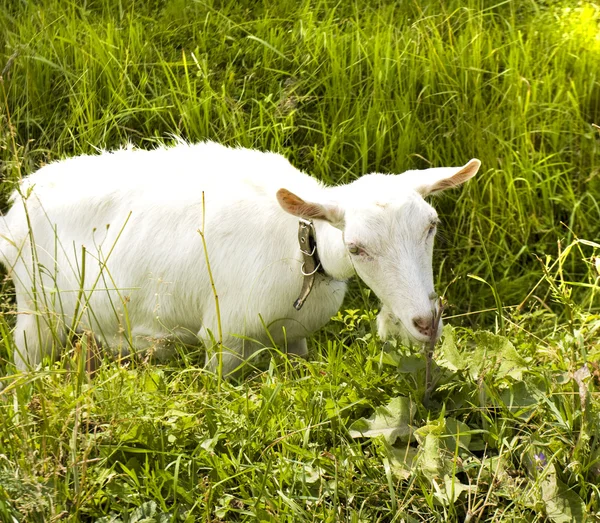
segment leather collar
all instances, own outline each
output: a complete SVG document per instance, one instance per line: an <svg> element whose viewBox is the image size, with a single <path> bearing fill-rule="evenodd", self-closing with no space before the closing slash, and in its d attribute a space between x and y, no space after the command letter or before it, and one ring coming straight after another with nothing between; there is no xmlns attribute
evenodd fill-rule
<svg viewBox="0 0 600 523"><path fill-rule="evenodd" d="M303 262L301 268L303 279L302 289L298 298L293 304L295 309L300 311L312 289L317 273L326 274L320 261L317 250L316 233L312 220L307 220L300 218L299 220L298 239L303 258Z"/></svg>

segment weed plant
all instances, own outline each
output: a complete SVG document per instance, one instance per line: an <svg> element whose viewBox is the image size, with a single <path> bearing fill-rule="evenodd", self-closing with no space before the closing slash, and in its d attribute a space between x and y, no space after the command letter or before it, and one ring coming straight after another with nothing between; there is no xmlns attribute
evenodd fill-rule
<svg viewBox="0 0 600 523"><path fill-rule="evenodd" d="M179 137L278 151L300 168L329 183L344 183L370 171L399 172L412 168L463 164L473 156L483 160L483 172L463 188L434 202L445 222L436 251L436 285L448 302L445 334L435 353L437 386L430 403L424 405L424 358L416 350L376 339L373 323L377 303L367 290L356 285L341 313L312 339L309 361L291 361L275 348L249 363L245 380L221 382L202 368L203 354L184 350L169 364L105 361L93 378L85 370L85 354L92 349L85 337L75 342L67 357L33 372L11 375L13 309L10 286L6 284L0 326L0 364L4 389L0 394L0 521L166 522L171 521L490 521L594 521L600 518L599 377L599 183L600 111L600 7L594 2L435 0L400 2L261 1L0 0L0 155L2 209L16 181L44 163L67 156L133 144L147 148Z"/></svg>

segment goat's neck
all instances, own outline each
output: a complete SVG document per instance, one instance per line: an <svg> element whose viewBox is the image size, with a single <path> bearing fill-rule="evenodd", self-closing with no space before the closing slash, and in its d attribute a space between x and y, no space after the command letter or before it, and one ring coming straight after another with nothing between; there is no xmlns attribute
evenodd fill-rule
<svg viewBox="0 0 600 523"><path fill-rule="evenodd" d="M318 255L326 274L337 280L345 280L353 276L355 272L343 240L342 231L322 220L315 220L314 224L316 231L317 245Z"/></svg>

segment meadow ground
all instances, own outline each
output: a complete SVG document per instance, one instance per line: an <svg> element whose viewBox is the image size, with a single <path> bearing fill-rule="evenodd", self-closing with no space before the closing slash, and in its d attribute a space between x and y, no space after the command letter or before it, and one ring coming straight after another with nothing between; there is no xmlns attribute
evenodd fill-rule
<svg viewBox="0 0 600 523"><path fill-rule="evenodd" d="M523 521L597 521L600 516L599 297L600 141L600 53L600 5L588 1L508 0L337 1L125 0L0 0L0 154L2 209L15 181L52 159L133 143L146 148L178 136L194 141L206 139L281 152L297 166L329 183L346 182L370 171L395 172L430 166L461 165L474 156L482 160L482 173L463 188L434 202L444 222L435 255L436 285L447 301L445 334L435 353L437 388L430 403L424 406L424 358L418 351L376 339L373 322L378 301L365 289L355 285L338 317L310 340L310 360L298 363L273 350L245 381L220 383L202 368L202 354L183 353L168 365L105 363L91 380L75 350L69 360L11 377L13 308L10 283L4 285L0 356L3 390L0 394L0 521L166 522L171 521Z"/></svg>

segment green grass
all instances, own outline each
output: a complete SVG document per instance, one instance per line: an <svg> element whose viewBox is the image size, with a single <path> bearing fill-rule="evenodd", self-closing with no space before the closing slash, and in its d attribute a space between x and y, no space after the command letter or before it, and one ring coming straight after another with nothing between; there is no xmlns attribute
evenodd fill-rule
<svg viewBox="0 0 600 523"><path fill-rule="evenodd" d="M600 7L593 2L416 0L407 2L244 1L0 0L0 163L2 208L16 180L50 160L132 142L146 148L178 135L193 141L208 139L281 152L297 166L329 183L343 183L371 171L394 172L430 166L461 165L473 156L483 160L482 173L463 188L434 202L445 222L436 251L436 284L448 301L448 329L436 353L438 386L431 405L424 406L423 359L406 348L382 343L373 336L374 297L356 286L340 316L311 340L311 360L298 363L276 354L244 381L220 383L200 367L201 355L183 354L169 366L106 363L92 380L83 371L81 361L63 362L3 380L6 388L0 395L0 521L28 521L580 521L600 517L600 453L597 397L600 326L599 303L600 132L591 125L600 123ZM0 327L0 367L10 373L12 312L8 284Z"/></svg>

